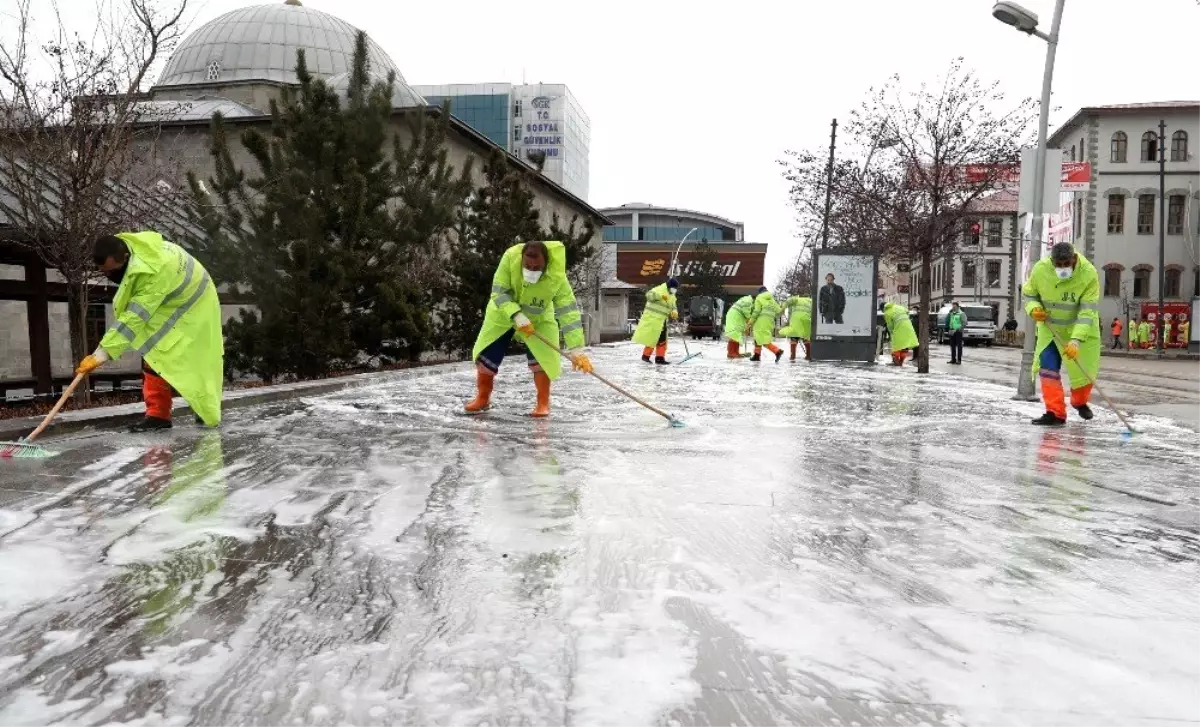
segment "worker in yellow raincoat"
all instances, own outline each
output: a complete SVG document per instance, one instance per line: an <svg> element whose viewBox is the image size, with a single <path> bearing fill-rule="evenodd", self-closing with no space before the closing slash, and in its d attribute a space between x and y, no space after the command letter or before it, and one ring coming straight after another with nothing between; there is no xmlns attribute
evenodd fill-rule
<svg viewBox="0 0 1200 727"><path fill-rule="evenodd" d="M472 351L477 371L477 393L475 398L465 405L465 410L473 415L489 408L495 377L515 334L519 335L526 348L526 357L533 376L538 397L531 417L541 418L549 415L551 382L561 375L562 366L558 350L535 336L535 332L555 346L562 336L575 370L591 373L593 365L582 350L586 345L581 317L573 290L566 276L566 249L561 241L537 241L512 245L503 255L495 273L483 323Z"/></svg>
<svg viewBox="0 0 1200 727"><path fill-rule="evenodd" d="M651 353L655 354L654 363L664 365L670 363L666 360L667 344L667 330L668 320L678 320L676 294L679 287L679 280L670 277L666 282L650 289L646 294L646 304L632 338L634 342L643 345L642 360L647 363L651 363Z"/></svg>
<svg viewBox="0 0 1200 727"><path fill-rule="evenodd" d="M919 346L919 339L909 315L908 308L900 304L880 302L880 308L889 334L893 366L902 366L909 354Z"/></svg>
<svg viewBox="0 0 1200 727"><path fill-rule="evenodd" d="M754 353L750 360L755 361L761 360L761 351L764 346L774 354L777 364L784 352L774 344L774 338L776 321L781 312L781 308L767 288L761 286L755 299L751 317L755 344Z"/></svg>
<svg viewBox="0 0 1200 727"><path fill-rule="evenodd" d="M754 308L754 296L748 295L738 299L729 309L724 320L724 335L728 338L727 347L727 359L742 359L740 348Z"/></svg>
<svg viewBox="0 0 1200 727"><path fill-rule="evenodd" d="M788 325L780 330L780 335L788 337L790 341L790 360L796 360L797 347L798 343L803 342L804 348L804 360L811 360L811 333L812 301L811 297L791 296L785 301L785 306L789 312Z"/></svg>
<svg viewBox="0 0 1200 727"><path fill-rule="evenodd" d="M223 351L222 318L216 287L201 264L184 249L151 231L101 236L93 244L93 258L98 269L119 286L112 303L116 325L106 333L96 350L81 361L75 373L88 374L132 348L142 357L145 418L133 427L134 432L172 427L172 389L181 394L201 422L211 427L220 424L223 383Z"/></svg>
<svg viewBox="0 0 1200 727"><path fill-rule="evenodd" d="M1071 392L1070 402L1084 420L1094 418L1088 403L1093 383L1098 373L1101 347L1099 308L1100 288L1098 274L1094 266L1069 243L1059 242L1052 248L1050 257L1039 259L1021 289L1026 312L1037 321L1037 337L1033 373L1040 381L1046 412L1032 424L1044 426L1062 426L1066 421L1066 405L1061 373L1065 356Z"/></svg>

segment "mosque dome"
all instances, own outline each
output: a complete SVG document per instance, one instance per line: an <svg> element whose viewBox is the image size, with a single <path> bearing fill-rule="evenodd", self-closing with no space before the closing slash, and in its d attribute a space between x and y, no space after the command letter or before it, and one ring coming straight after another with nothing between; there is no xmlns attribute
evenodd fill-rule
<svg viewBox="0 0 1200 727"><path fill-rule="evenodd" d="M397 74L393 85L392 102L392 107L396 109L428 105L425 99L413 89ZM338 92L344 97L348 92L351 73L347 72L331 77L326 81L332 89ZM369 75L372 83L379 82L386 82L386 73L378 73L371 71Z"/></svg>
<svg viewBox="0 0 1200 727"><path fill-rule="evenodd" d="M314 76L327 79L351 71L358 29L333 15L303 6L299 0L287 0L281 3L251 6L226 13L200 27L181 43L163 70L154 88L258 81L296 84L295 69L297 49L304 49L308 69ZM368 56L371 74L385 77L389 71L395 71L398 91L407 86L398 68L377 43L368 37Z"/></svg>

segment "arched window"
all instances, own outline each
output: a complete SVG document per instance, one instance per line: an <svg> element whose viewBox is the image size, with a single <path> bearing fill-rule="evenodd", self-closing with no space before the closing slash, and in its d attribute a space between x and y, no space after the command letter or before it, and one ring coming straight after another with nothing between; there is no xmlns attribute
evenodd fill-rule
<svg viewBox="0 0 1200 727"><path fill-rule="evenodd" d="M1110 161L1116 163L1125 163L1127 160L1127 153L1128 137L1126 133L1122 131L1117 131L1112 135L1111 142L1111 150Z"/></svg>
<svg viewBox="0 0 1200 727"><path fill-rule="evenodd" d="M1148 131L1143 134L1141 142L1141 153L1140 160L1144 162L1153 162L1157 160L1158 135L1152 131Z"/></svg>
<svg viewBox="0 0 1200 727"><path fill-rule="evenodd" d="M1181 298L1182 267L1172 265L1165 268L1164 285L1164 297L1171 298Z"/></svg>
<svg viewBox="0 0 1200 727"><path fill-rule="evenodd" d="M1123 268L1119 264L1111 263L1104 267L1103 290L1104 297L1119 297L1121 293L1121 276Z"/></svg>
<svg viewBox="0 0 1200 727"><path fill-rule="evenodd" d="M1150 290L1151 274L1154 268L1147 264L1141 264L1133 266L1134 275L1133 298L1148 298L1150 295Z"/></svg>
<svg viewBox="0 0 1200 727"><path fill-rule="evenodd" d="M1170 161L1187 161L1188 155L1188 135L1186 131L1182 130L1177 130L1172 136L1171 154Z"/></svg>

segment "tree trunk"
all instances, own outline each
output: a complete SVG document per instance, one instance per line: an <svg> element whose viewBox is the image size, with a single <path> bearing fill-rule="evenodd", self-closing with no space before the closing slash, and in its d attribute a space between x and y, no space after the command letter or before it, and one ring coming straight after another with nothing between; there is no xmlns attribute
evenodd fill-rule
<svg viewBox="0 0 1200 727"><path fill-rule="evenodd" d="M86 319L88 307L88 289L86 283L68 282L68 309L69 333L71 344L71 361L73 365L92 352L87 349L87 330ZM77 388L73 398L79 404L90 404L91 383L89 379Z"/></svg>
<svg viewBox="0 0 1200 727"><path fill-rule="evenodd" d="M919 290L920 306L918 313L918 336L919 346L916 359L918 373L929 373L929 351L930 337L928 312L932 294L931 278L932 262L931 245L925 245L921 251L921 270Z"/></svg>

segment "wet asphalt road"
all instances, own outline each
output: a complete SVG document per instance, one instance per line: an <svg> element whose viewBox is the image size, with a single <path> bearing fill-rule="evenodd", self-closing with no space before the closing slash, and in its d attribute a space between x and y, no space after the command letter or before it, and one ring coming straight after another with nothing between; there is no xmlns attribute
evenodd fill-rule
<svg viewBox="0 0 1200 727"><path fill-rule="evenodd" d="M1111 412L1049 432L1025 424L1041 407L1009 400L1011 388L948 375L924 377L884 367L725 362L722 348L705 343L704 356L677 367L645 367L630 346L597 350L597 369L687 422L680 430L583 377L568 373L556 386L552 420L529 420L534 387L524 366L505 366L491 413L472 419L456 413L474 386L470 370L230 413L219 434L186 425L163 435L95 434L47 441L64 452L53 460L0 462L0 724L821 724L1120 725L1200 722L1199 493L1200 436L1169 421L1140 417L1143 434L1123 444Z"/></svg>

